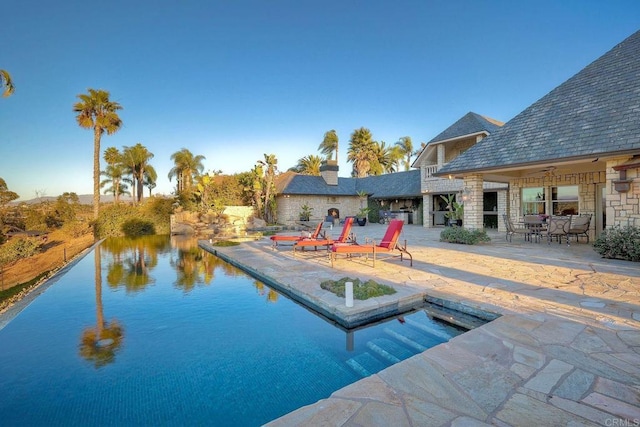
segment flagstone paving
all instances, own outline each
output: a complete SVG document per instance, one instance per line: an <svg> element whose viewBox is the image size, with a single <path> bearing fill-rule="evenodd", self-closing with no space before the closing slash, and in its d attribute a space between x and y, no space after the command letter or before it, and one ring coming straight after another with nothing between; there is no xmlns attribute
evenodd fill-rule
<svg viewBox="0 0 640 427"><path fill-rule="evenodd" d="M332 270L325 251L307 251L293 255L290 247L281 246L273 251L268 238L234 247L214 248L204 241L202 245L261 277L274 282L295 299L315 306L325 315L356 319L363 313L380 313L395 303L411 305L417 296L444 300L469 311L490 312L500 315L497 319L335 392L328 398L290 413L268 424L273 427L301 425L370 426L480 426L583 425L628 426L640 424L640 263L601 259L589 244L572 242L571 246L520 241L506 242L503 234L491 233L492 243L468 246L438 242L440 230L406 225L400 240L406 240L414 259L412 267L396 258L379 258L374 269L364 258L339 259ZM400 292L376 300L356 301L353 308L345 307L344 300L320 288L321 281L346 276L392 284ZM355 228L359 242L365 237L380 238L387 227L375 224Z"/></svg>

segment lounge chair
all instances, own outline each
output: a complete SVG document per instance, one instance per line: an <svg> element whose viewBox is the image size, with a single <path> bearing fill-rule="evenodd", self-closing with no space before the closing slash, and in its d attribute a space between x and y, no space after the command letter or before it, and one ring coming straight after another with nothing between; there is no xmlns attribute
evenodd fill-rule
<svg viewBox="0 0 640 427"><path fill-rule="evenodd" d="M359 254L372 255L373 263L373 268L375 265L376 255L383 254L388 254L397 249L400 253L400 259L403 260L403 254L409 255L410 261L410 266L412 266L412 255L407 251L406 240L403 247L398 245L398 240L404 224L403 220L396 219L390 221L384 236L379 244L375 244L375 240L370 244L333 244L330 251L330 258L332 268L338 254L344 254L348 256L355 254Z"/></svg>
<svg viewBox="0 0 640 427"><path fill-rule="evenodd" d="M341 233L337 240L335 240L328 238L310 239L312 238L297 240L293 246L294 257L297 248L304 250L305 247L313 246L316 251L319 246L329 247L335 244L346 244L355 242L355 237L351 233L354 217L346 217Z"/></svg>
<svg viewBox="0 0 640 427"><path fill-rule="evenodd" d="M591 218L591 214L585 215L573 216L570 227L567 234L569 238L569 236L574 235L576 238L576 242L579 242L579 238L582 234L582 236L586 237L586 243L589 243L589 230Z"/></svg>
<svg viewBox="0 0 640 427"><path fill-rule="evenodd" d="M525 241L529 238L531 231L529 228L524 228L516 227L513 223L510 218L507 214L503 214L503 218L505 223L506 229L506 237L505 237L507 241L512 242L512 236L516 234L521 234L525 236Z"/></svg>
<svg viewBox="0 0 640 427"><path fill-rule="evenodd" d="M322 238L321 233L323 223L322 221L317 224L315 231L309 236L301 235L276 235L269 237L272 241L272 248L275 248L278 244L278 242L284 242L282 241L291 242L296 242L305 239L315 239Z"/></svg>

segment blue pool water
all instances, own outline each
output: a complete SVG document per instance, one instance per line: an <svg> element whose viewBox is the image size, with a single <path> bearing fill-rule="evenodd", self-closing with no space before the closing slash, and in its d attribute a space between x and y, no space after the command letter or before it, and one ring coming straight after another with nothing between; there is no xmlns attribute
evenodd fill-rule
<svg viewBox="0 0 640 427"><path fill-rule="evenodd" d="M133 240L112 239L86 256L0 330L0 424L4 426L43 425L121 426L126 425L260 425L303 406L327 397L334 391L463 332L433 320L422 311L348 333L196 246L196 242L164 237ZM102 336L97 326L104 321Z"/></svg>

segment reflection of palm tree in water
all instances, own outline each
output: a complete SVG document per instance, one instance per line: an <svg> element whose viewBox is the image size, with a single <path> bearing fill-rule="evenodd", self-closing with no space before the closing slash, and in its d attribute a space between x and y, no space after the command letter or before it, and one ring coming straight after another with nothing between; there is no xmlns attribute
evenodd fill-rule
<svg viewBox="0 0 640 427"><path fill-rule="evenodd" d="M94 251L95 267L96 312L96 328L90 327L84 330L81 337L80 351L80 355L87 360L92 362L97 369L115 360L115 355L122 343L123 331L116 319L111 320L111 322L105 322L101 294L102 283L101 260L100 246L96 246Z"/></svg>
<svg viewBox="0 0 640 427"><path fill-rule="evenodd" d="M266 286L261 282L256 280L255 282L254 280L254 285L259 295L264 296L266 292L266 298L267 302L273 303L277 302L279 295L275 290Z"/></svg>
<svg viewBox="0 0 640 427"><path fill-rule="evenodd" d="M103 248L112 255L112 260L108 266L107 277L107 281L111 287L117 287L123 285L127 292L137 292L143 290L146 286L154 281L149 272L158 265L158 253L169 249L170 247L168 240L165 236L143 236L145 237L127 239L123 238L107 239L103 244Z"/></svg>

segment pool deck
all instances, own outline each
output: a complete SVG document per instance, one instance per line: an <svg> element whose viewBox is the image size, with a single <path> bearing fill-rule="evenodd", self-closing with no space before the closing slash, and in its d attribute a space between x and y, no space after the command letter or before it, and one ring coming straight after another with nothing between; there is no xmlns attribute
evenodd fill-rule
<svg viewBox="0 0 640 427"><path fill-rule="evenodd" d="M441 229L428 229L415 225L406 225L400 240L406 240L413 257L413 267L398 258L379 257L373 269L371 260L339 258L332 270L325 251L292 252L291 246L280 246L274 251L268 238L231 247L212 247L204 240L201 245L262 278L274 282L293 298L313 306L324 315L357 323L368 315L381 316L413 304L416 298L441 299L471 311L496 313L501 316L493 321L337 391L327 398L270 422L268 426L326 425L345 426L458 426L603 425L607 426L640 425L640 264L603 259L587 244L529 243L516 236L511 243L505 241L504 234L490 233L492 243L470 246L438 242ZM372 300L356 301L353 308L345 307L344 300L320 288L319 282L346 276L392 284L399 293ZM382 237L387 226L368 224L364 227L354 227L358 240Z"/></svg>

